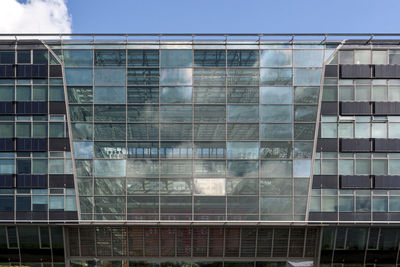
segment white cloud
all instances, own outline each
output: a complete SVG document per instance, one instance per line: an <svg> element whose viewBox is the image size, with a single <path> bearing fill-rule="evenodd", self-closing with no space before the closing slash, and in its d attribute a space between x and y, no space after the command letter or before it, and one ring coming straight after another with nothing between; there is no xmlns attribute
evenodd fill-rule
<svg viewBox="0 0 400 267"><path fill-rule="evenodd" d="M21 3L16 0L0 0L0 33L71 33L71 17L68 13L68 9L66 5L66 0L27 0L26 3Z"/></svg>

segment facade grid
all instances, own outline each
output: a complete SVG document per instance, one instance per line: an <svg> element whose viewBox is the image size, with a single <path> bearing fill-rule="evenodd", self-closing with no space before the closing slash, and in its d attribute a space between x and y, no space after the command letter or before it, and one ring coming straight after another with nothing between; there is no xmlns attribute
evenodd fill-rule
<svg viewBox="0 0 400 267"><path fill-rule="evenodd" d="M399 250L400 193L400 50L395 35L387 35L382 41L356 34L352 39L335 40L328 35L259 35L167 35L163 36L111 35L115 40L93 35L91 39L73 35L57 40L40 40L40 34L31 39L24 35L0 42L0 222L0 265L43 266L266 266L397 265Z"/></svg>

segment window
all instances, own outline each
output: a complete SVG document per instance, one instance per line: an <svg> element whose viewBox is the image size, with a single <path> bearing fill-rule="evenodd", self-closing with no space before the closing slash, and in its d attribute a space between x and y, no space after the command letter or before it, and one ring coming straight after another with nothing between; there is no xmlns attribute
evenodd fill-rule
<svg viewBox="0 0 400 267"><path fill-rule="evenodd" d="M227 145L228 158L235 159L257 159L258 157L258 153L259 147L258 142L228 142Z"/></svg>
<svg viewBox="0 0 400 267"><path fill-rule="evenodd" d="M260 102L263 104L291 104L292 102L292 94L293 88L291 87L260 87Z"/></svg>
<svg viewBox="0 0 400 267"><path fill-rule="evenodd" d="M94 103L99 103L97 104L104 103L126 103L126 92L125 87L102 87L96 86L94 89Z"/></svg>
<svg viewBox="0 0 400 267"><path fill-rule="evenodd" d="M192 88L190 87L163 87L162 86L160 95L161 97L161 103L191 103L192 99Z"/></svg>
<svg viewBox="0 0 400 267"><path fill-rule="evenodd" d="M125 86L126 84L126 69L124 68L95 68L94 72L94 76L95 78L94 83L96 86L103 85Z"/></svg>
<svg viewBox="0 0 400 267"><path fill-rule="evenodd" d="M280 66L284 67L293 65L292 64L292 51L290 50L262 50L261 53L260 66L263 67L271 67Z"/></svg>
<svg viewBox="0 0 400 267"><path fill-rule="evenodd" d="M161 50L161 66L164 67L191 67L192 65L192 50L181 50L170 49L166 50Z"/></svg>
<svg viewBox="0 0 400 267"><path fill-rule="evenodd" d="M126 160L95 160L94 163L94 168L95 176L100 176L105 177L109 176L116 177L121 177L126 176Z"/></svg>

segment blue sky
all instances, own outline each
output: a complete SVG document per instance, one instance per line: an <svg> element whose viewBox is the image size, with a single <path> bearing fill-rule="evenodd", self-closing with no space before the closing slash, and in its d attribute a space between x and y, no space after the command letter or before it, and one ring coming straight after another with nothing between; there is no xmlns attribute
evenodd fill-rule
<svg viewBox="0 0 400 267"><path fill-rule="evenodd" d="M72 32L77 33L179 33L242 33L313 32L322 32L326 33L339 32L374 32L378 33L400 32L400 23L399 19L400 7L400 0L260 0L122 0L68 0L67 5L72 18Z"/></svg>

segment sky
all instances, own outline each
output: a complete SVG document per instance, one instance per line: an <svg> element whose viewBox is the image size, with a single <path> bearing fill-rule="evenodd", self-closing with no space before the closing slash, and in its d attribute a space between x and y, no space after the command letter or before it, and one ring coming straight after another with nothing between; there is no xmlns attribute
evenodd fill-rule
<svg viewBox="0 0 400 267"><path fill-rule="evenodd" d="M399 22L400 0L249 0L0 0L0 33L34 33L70 32L77 33L332 33L336 32L347 33L393 33L400 32Z"/></svg>

